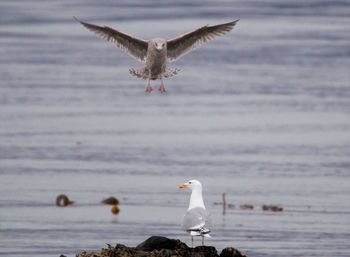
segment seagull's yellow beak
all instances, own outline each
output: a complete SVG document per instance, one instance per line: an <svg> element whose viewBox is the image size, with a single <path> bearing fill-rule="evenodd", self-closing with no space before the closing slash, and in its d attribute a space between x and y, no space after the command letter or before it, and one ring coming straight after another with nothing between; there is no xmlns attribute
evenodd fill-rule
<svg viewBox="0 0 350 257"><path fill-rule="evenodd" d="M182 189L187 188L187 185L184 183L183 183L179 185L179 188Z"/></svg>

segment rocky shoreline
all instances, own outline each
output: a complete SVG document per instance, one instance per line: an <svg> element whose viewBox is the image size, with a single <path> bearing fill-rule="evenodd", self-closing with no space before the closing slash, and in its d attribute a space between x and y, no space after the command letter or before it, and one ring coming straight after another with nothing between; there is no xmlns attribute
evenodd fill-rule
<svg viewBox="0 0 350 257"><path fill-rule="evenodd" d="M142 257L247 257L244 253L232 247L228 247L222 250L222 251L219 255L215 247L211 246L198 246L194 248L190 248L184 243L179 240L166 238L167 237L152 236L142 243L135 247L128 247L124 245L118 244L114 247L108 244L108 248L102 248L101 251L95 252L82 252L76 255L78 257L135 257L133 256ZM62 254L61 257L65 257Z"/></svg>

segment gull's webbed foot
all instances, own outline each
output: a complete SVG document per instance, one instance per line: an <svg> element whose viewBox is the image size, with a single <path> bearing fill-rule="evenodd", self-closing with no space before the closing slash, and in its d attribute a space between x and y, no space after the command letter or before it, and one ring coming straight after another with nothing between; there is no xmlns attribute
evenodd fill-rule
<svg viewBox="0 0 350 257"><path fill-rule="evenodd" d="M148 84L146 88L145 92L150 93L154 90L153 89L149 83Z"/></svg>
<svg viewBox="0 0 350 257"><path fill-rule="evenodd" d="M162 82L158 90L162 93L165 93L166 92L165 87L163 83Z"/></svg>

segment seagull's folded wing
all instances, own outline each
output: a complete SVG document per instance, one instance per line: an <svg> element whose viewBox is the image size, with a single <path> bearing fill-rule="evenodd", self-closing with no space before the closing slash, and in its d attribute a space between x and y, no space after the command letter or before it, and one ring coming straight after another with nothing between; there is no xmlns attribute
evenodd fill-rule
<svg viewBox="0 0 350 257"><path fill-rule="evenodd" d="M206 211L204 208L200 207L196 207L187 211L183 218L182 223L182 229L186 231L195 230L197 230L206 225L207 217L208 216Z"/></svg>
<svg viewBox="0 0 350 257"><path fill-rule="evenodd" d="M148 42L142 39L137 38L122 32L116 30L106 26L102 27L92 24L87 23L79 20L75 17L74 18L88 29L101 37L106 40L114 43L120 48L125 51L131 56L135 58L140 61L145 61L147 53Z"/></svg>
<svg viewBox="0 0 350 257"><path fill-rule="evenodd" d="M173 61L177 59L204 43L214 39L216 36L220 36L225 34L225 33L230 31L236 24L240 20L237 20L232 22L221 24L213 26L206 26L202 27L173 39L167 41L167 54L169 61Z"/></svg>

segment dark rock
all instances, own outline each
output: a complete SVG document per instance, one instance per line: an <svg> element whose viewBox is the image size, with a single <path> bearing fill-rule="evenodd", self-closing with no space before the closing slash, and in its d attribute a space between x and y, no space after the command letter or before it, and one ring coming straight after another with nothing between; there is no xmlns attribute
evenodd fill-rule
<svg viewBox="0 0 350 257"><path fill-rule="evenodd" d="M187 249L188 247L184 242L183 244L180 240L170 239L165 237L159 236L153 236L138 245L137 248L143 249L148 251L153 250L167 249L171 250L178 249Z"/></svg>
<svg viewBox="0 0 350 257"><path fill-rule="evenodd" d="M218 256L218 254L216 248L211 246L199 246L192 249L192 254L188 255L189 256L196 256L211 257Z"/></svg>
<svg viewBox="0 0 350 257"><path fill-rule="evenodd" d="M279 206L275 205L263 205L262 208L264 211L268 211L279 212L283 211L283 208Z"/></svg>
<svg viewBox="0 0 350 257"><path fill-rule="evenodd" d="M254 206L251 204L243 204L245 205L240 205L240 208L244 210L253 209L254 209Z"/></svg>
<svg viewBox="0 0 350 257"><path fill-rule="evenodd" d="M61 194L56 197L56 206L63 207L70 205L74 203L74 201L71 201L65 194Z"/></svg>
<svg viewBox="0 0 350 257"><path fill-rule="evenodd" d="M111 212L116 215L120 212L120 208L116 205L113 205L111 209Z"/></svg>
<svg viewBox="0 0 350 257"><path fill-rule="evenodd" d="M77 255L77 257L107 257L105 256L114 257L248 257L236 249L231 247L225 248L219 256L215 247L209 246L200 246L193 248L188 247L187 245L179 240L166 238L167 237L153 236L148 239L140 244L136 247L128 247L124 245L118 244L114 247L108 244L108 248L105 248L98 252L90 252L92 253L83 252Z"/></svg>
<svg viewBox="0 0 350 257"><path fill-rule="evenodd" d="M119 204L119 200L117 198L113 197L109 197L107 198L103 200L102 199L102 203L112 205L117 205Z"/></svg>
<svg viewBox="0 0 350 257"><path fill-rule="evenodd" d="M226 247L228 248L223 249L220 255L220 257L247 257L247 256L238 250L234 248L230 247Z"/></svg>

